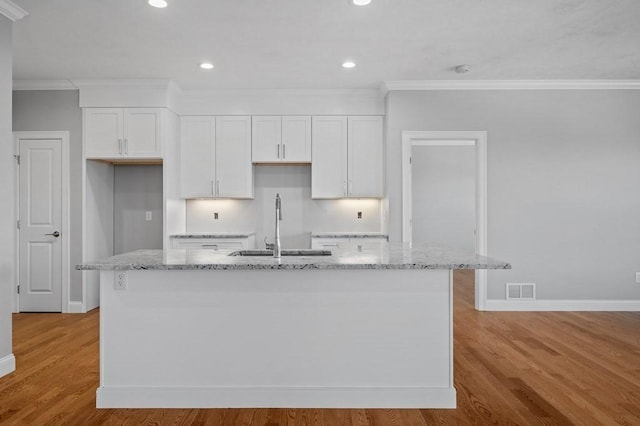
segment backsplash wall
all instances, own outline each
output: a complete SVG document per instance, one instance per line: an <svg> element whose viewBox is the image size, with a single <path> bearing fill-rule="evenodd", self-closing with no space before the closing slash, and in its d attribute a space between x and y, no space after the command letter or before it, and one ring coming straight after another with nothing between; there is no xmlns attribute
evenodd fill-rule
<svg viewBox="0 0 640 426"><path fill-rule="evenodd" d="M255 200L187 200L186 206L187 220L186 228L188 233L217 232L236 232L255 231L258 247L263 249L265 235L269 242L273 242L275 223L275 197L278 192L282 199L282 209L283 219L280 224L282 245L286 248L310 248L310 233L315 232L381 232L381 200L375 199L311 200L311 167L307 165L258 165L254 167L255 190ZM357 218L357 211L362 211L362 219ZM217 211L218 219L213 218Z"/></svg>

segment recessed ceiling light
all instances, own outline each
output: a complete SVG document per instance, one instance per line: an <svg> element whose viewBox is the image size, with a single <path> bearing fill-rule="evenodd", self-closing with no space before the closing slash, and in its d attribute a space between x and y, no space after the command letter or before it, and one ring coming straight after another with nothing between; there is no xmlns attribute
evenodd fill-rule
<svg viewBox="0 0 640 426"><path fill-rule="evenodd" d="M352 4L356 5L357 6L363 6L367 5L371 3L371 0L351 0Z"/></svg>
<svg viewBox="0 0 640 426"><path fill-rule="evenodd" d="M342 65L343 68L347 69L351 69L355 67L357 65L352 61L345 61Z"/></svg>
<svg viewBox="0 0 640 426"><path fill-rule="evenodd" d="M167 7L168 4L166 0L148 0L148 4L154 7L159 8L163 8Z"/></svg>
<svg viewBox="0 0 640 426"><path fill-rule="evenodd" d="M214 67L215 66L211 63L204 62L206 63L200 63L200 68L207 70L213 69Z"/></svg>

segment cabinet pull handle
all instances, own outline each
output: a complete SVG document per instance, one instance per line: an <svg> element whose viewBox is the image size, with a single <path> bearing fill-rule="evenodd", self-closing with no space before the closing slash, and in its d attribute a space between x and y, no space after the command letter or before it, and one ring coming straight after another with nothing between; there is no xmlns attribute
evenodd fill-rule
<svg viewBox="0 0 640 426"><path fill-rule="evenodd" d="M216 244L202 244L202 247L209 247L218 248L218 245Z"/></svg>
<svg viewBox="0 0 640 426"><path fill-rule="evenodd" d="M122 155L122 139L118 139L119 151L119 155Z"/></svg>
<svg viewBox="0 0 640 426"><path fill-rule="evenodd" d="M220 196L218 195L220 195L219 186L219 180L216 180L216 195Z"/></svg>
<svg viewBox="0 0 640 426"><path fill-rule="evenodd" d="M216 195L215 192L214 182L215 181L211 180L211 193L212 195Z"/></svg>
<svg viewBox="0 0 640 426"><path fill-rule="evenodd" d="M282 144L283 155L283 159L287 158L286 157L286 145L284 144Z"/></svg>
<svg viewBox="0 0 640 426"><path fill-rule="evenodd" d="M281 158L280 157L280 146L278 143L277 148L277 159Z"/></svg>
<svg viewBox="0 0 640 426"><path fill-rule="evenodd" d="M124 139L125 155L128 155L128 139Z"/></svg>
<svg viewBox="0 0 640 426"><path fill-rule="evenodd" d="M347 196L347 181L345 181L347 180L343 181L343 195L346 196Z"/></svg>
<svg viewBox="0 0 640 426"><path fill-rule="evenodd" d="M349 180L349 184L348 187L349 191L348 191L350 196L352 195L353 189L353 184L352 180Z"/></svg>

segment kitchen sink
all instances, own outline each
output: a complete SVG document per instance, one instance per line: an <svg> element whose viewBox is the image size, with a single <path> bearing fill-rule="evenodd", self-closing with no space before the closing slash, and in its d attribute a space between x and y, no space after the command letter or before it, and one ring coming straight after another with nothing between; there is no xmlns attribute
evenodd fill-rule
<svg viewBox="0 0 640 426"><path fill-rule="evenodd" d="M281 256L298 256L302 257L307 256L329 256L333 253L329 250L297 249L290 250L281 250ZM273 256L273 250L238 250L240 251L235 251L229 254L229 256Z"/></svg>

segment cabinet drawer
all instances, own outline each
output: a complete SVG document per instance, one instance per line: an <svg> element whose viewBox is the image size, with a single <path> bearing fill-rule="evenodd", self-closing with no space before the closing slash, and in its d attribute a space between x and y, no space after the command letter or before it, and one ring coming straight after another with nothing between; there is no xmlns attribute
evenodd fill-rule
<svg viewBox="0 0 640 426"><path fill-rule="evenodd" d="M224 250L233 250L248 249L248 240L214 239L205 238L203 239L177 239L173 238L172 248L185 249L201 249Z"/></svg>
<svg viewBox="0 0 640 426"><path fill-rule="evenodd" d="M311 243L312 249L321 249L342 248L349 246L349 238L312 238Z"/></svg>

